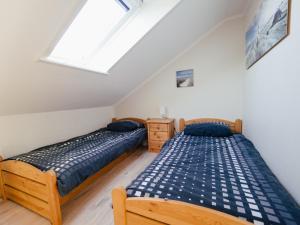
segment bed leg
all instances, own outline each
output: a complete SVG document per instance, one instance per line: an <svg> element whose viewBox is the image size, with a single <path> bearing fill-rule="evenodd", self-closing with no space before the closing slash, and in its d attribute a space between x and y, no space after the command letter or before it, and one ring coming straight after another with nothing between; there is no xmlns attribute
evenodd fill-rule
<svg viewBox="0 0 300 225"><path fill-rule="evenodd" d="M237 133L242 133L242 120L238 119L235 121L235 129Z"/></svg>
<svg viewBox="0 0 300 225"><path fill-rule="evenodd" d="M127 196L126 192L124 188L114 188L112 192L113 209L114 213L114 224L117 225L125 225L127 224L126 213L126 200Z"/></svg>
<svg viewBox="0 0 300 225"><path fill-rule="evenodd" d="M1 161L3 161L3 159L0 155L0 198L2 198L5 202L7 199L4 189L4 185L3 187L4 184L2 174L1 165Z"/></svg>
<svg viewBox="0 0 300 225"><path fill-rule="evenodd" d="M184 130L185 126L185 120L181 118L179 121L179 130L180 132Z"/></svg>
<svg viewBox="0 0 300 225"><path fill-rule="evenodd" d="M50 214L49 216L52 223L52 225L62 225L62 220L61 207L59 199L59 194L57 188L57 179L56 175L54 171L51 170L47 172L48 177L49 191L49 198Z"/></svg>

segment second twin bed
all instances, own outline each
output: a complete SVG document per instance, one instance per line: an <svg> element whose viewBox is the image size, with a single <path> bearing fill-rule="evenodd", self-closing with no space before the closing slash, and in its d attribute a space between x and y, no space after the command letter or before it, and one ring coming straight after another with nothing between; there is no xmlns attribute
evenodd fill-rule
<svg viewBox="0 0 300 225"><path fill-rule="evenodd" d="M125 190L121 188L115 189L113 193L115 220L115 225L150 224L156 225L163 224L198 224L202 225L211 224L248 224L249 222L260 225L265 224L282 224L293 225L300 224L300 209L298 205L280 183L268 167L252 143L243 136L238 121L232 122L214 119L200 119L187 122L189 124L199 124L203 123L220 124L221 129L225 125L231 128L232 134L220 135L218 130L213 131L218 135L213 135L201 134L196 129L196 135L187 135L185 131L179 133L165 144L162 151L157 157ZM181 120L182 130L186 122Z"/></svg>

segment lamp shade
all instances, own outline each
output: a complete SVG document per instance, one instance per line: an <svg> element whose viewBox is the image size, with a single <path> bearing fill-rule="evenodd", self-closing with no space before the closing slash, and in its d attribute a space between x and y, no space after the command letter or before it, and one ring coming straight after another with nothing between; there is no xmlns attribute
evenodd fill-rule
<svg viewBox="0 0 300 225"><path fill-rule="evenodd" d="M167 108L164 106L160 106L160 114L162 118L168 117L167 116Z"/></svg>

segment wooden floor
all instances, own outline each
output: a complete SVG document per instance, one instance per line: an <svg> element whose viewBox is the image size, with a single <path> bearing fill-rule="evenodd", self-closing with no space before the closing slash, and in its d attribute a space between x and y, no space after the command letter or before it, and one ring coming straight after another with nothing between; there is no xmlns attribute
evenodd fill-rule
<svg viewBox="0 0 300 225"><path fill-rule="evenodd" d="M112 188L120 186L126 186L155 158L156 154L147 152L145 149L139 149L131 154L129 157L115 167L108 173L103 176L94 184L90 187L82 194L72 201L63 206L63 225L113 225L113 217L111 205L111 192ZM28 210L10 201L4 202L0 199L0 224L3 225L51 225L47 220Z"/></svg>

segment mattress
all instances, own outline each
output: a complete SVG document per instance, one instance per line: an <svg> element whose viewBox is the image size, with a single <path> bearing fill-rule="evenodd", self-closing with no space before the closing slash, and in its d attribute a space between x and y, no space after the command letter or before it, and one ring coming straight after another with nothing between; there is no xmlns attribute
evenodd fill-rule
<svg viewBox="0 0 300 225"><path fill-rule="evenodd" d="M185 135L179 132L176 136L165 144L161 152L157 157L127 188L127 195L130 197L149 197L167 199L181 201L202 206L223 212L246 220L255 224L284 224L293 225L300 224L300 211L299 206L270 170L252 143L242 135L238 134L228 137L215 138L213 137L197 137Z"/></svg>
<svg viewBox="0 0 300 225"><path fill-rule="evenodd" d="M146 136L146 128L141 128L128 132L113 132L104 128L88 134L68 140L67 141L43 147L24 154L13 157L7 160L17 160L28 163L43 171L54 170L57 176L57 180L58 190L61 196L65 196L89 177L96 173L122 154L127 150L135 148L145 140Z"/></svg>

